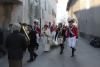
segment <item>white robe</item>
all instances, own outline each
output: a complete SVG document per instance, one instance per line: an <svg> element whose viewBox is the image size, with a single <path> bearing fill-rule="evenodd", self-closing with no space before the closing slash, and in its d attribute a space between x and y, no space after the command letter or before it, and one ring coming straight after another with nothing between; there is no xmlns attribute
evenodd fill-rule
<svg viewBox="0 0 100 67"><path fill-rule="evenodd" d="M51 35L53 40L55 40L55 38L56 32L54 30Z"/></svg>
<svg viewBox="0 0 100 67"><path fill-rule="evenodd" d="M49 28L43 32L45 32L43 39L44 41L44 51L50 51L51 39L51 33ZM47 35L50 37L45 36ZM45 35L45 34L46 34L46 35Z"/></svg>

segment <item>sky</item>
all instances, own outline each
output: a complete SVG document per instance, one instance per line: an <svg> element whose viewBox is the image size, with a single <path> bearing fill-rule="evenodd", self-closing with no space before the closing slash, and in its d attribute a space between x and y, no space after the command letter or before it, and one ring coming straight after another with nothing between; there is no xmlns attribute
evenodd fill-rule
<svg viewBox="0 0 100 67"><path fill-rule="evenodd" d="M57 23L59 23L64 17L65 19L69 16L67 16L66 8L68 0L58 0L57 9Z"/></svg>

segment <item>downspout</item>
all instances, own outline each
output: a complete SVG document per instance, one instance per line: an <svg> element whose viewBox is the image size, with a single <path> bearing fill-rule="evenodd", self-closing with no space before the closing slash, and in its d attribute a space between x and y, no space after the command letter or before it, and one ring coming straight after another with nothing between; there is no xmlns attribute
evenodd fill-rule
<svg viewBox="0 0 100 67"><path fill-rule="evenodd" d="M37 10L39 10L38 14L39 13L37 17L37 19L39 20L39 24L41 25L39 25L41 29L42 17L42 13L41 4L41 0L38 0L38 5L36 6L40 9ZM35 16L35 18L36 18L36 17Z"/></svg>
<svg viewBox="0 0 100 67"><path fill-rule="evenodd" d="M32 24L32 10L33 12L32 8L32 4L30 0L28 0L29 12L29 24Z"/></svg>

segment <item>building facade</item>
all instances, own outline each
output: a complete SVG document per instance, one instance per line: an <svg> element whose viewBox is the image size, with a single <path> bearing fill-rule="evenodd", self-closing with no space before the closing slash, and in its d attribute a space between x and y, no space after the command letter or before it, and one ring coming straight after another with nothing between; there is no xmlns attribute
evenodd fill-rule
<svg viewBox="0 0 100 67"><path fill-rule="evenodd" d="M18 0L12 1L14 0L7 1L9 0L0 0L0 28L5 29L7 25L8 24L9 24L11 20L11 16L13 7L13 5L18 5L22 3Z"/></svg>
<svg viewBox="0 0 100 67"><path fill-rule="evenodd" d="M82 35L83 34L88 35L88 38L95 37L99 37L100 39L100 29L99 31L100 23L100 17L99 19L100 15L100 12L99 14L100 10L100 1L98 0L72 0L71 4L70 2L69 13L72 18L75 14L77 18L79 23L79 29Z"/></svg>
<svg viewBox="0 0 100 67"><path fill-rule="evenodd" d="M33 10L35 9L33 8L35 4L34 3L33 1L35 0L8 0L10 1L6 0L0 0L0 27L3 31L4 35L4 42L8 34L9 24L16 23L21 23L19 22L24 23L31 24L32 21L31 20L33 19L35 14L34 14Z"/></svg>
<svg viewBox="0 0 100 67"><path fill-rule="evenodd" d="M14 23L20 23L18 22L30 24L33 23L34 19L36 19L40 21L40 23L39 23L42 28L44 25L44 24L48 24L49 22L54 23L56 22L56 14L57 4L57 0L8 0L10 1L6 0L1 0L0 3L0 28L4 29L2 30L7 30L9 25L9 24Z"/></svg>
<svg viewBox="0 0 100 67"><path fill-rule="evenodd" d="M48 24L49 22L54 23L56 22L56 16L57 4L57 0L40 0L40 6L41 4L40 8L41 6L40 10L41 8L41 25L43 28L44 24Z"/></svg>
<svg viewBox="0 0 100 67"><path fill-rule="evenodd" d="M0 18L1 16L0 23L0 27L4 29L7 29L8 25L12 23L20 23L18 22L24 23L28 23L29 25L30 21L30 8L29 10L30 6L30 1L31 1L33 0L28 1L30 0L8 0L10 1L6 0L2 0L2 2L0 2L1 3L0 6ZM13 1L14 1L14 2L13 3Z"/></svg>
<svg viewBox="0 0 100 67"><path fill-rule="evenodd" d="M8 30L8 28L9 24L16 23L22 22L21 23L33 24L34 19L38 19L40 21L39 23L42 28L44 25L45 24L50 23L48 22L55 23L56 21L56 9L57 5L56 7L57 0L0 0L0 28L3 30L5 38L7 36L5 36Z"/></svg>

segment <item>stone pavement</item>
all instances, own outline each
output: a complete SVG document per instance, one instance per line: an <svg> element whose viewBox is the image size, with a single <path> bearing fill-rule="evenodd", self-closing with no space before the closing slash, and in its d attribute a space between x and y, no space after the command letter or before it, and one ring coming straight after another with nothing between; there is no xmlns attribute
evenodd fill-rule
<svg viewBox="0 0 100 67"><path fill-rule="evenodd" d="M63 53L63 55L59 55L59 51L60 51L59 47L54 49L47 53L44 53L43 50L43 44L40 45L40 48L38 52L39 56L37 57L36 61L35 61L31 63L27 63L26 61L28 60L29 56L29 55L27 52L25 56L24 55L23 63L23 67L100 67L100 48L95 48L91 47L87 41L81 38L80 38L78 42L77 47L76 56L73 58L70 57L71 53L71 49L65 45L64 55ZM1 58L0 61L0 67L8 67L7 57L3 57L5 58Z"/></svg>

